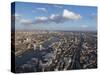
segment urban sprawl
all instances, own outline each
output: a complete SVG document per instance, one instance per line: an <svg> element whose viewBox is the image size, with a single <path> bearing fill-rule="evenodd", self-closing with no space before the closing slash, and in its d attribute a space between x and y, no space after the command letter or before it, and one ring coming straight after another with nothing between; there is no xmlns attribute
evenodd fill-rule
<svg viewBox="0 0 100 75"><path fill-rule="evenodd" d="M32 31L16 31L15 34L15 38L13 36L12 39L15 39L14 46L15 46L15 53L12 49L12 51L15 55L15 68L17 73L30 72L35 72L52 71L58 71L69 70L80 69L84 69L97 68L97 33L95 32L83 31L85 32L79 31L51 31L36 30Z"/></svg>

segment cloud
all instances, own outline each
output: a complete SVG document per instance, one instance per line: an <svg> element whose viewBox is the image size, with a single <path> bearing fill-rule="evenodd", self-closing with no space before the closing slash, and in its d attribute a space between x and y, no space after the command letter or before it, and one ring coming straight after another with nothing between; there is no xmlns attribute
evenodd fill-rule
<svg viewBox="0 0 100 75"><path fill-rule="evenodd" d="M62 16L61 15L57 15L53 14L51 16L47 17L41 16L43 17L36 17L33 23L35 24L46 23L52 23L50 22L56 23L60 23L64 21Z"/></svg>
<svg viewBox="0 0 100 75"><path fill-rule="evenodd" d="M52 14L49 18L49 20L55 23L61 23L65 21L62 15L58 15Z"/></svg>
<svg viewBox="0 0 100 75"><path fill-rule="evenodd" d="M81 19L81 15L79 14L77 14L66 9L64 9L62 13L63 14L52 14L51 16L47 17L42 17L44 16L40 17L36 17L34 23L36 24L43 23L47 23L51 22L56 23L60 23L65 22L71 20L71 21L76 20L77 20Z"/></svg>
<svg viewBox="0 0 100 75"><path fill-rule="evenodd" d="M39 20L47 20L47 17L37 17L34 19Z"/></svg>
<svg viewBox="0 0 100 75"><path fill-rule="evenodd" d="M40 11L47 12L47 9L45 8L35 8Z"/></svg>
<svg viewBox="0 0 100 75"><path fill-rule="evenodd" d="M20 17L20 15L16 13L13 15L16 17Z"/></svg>
<svg viewBox="0 0 100 75"><path fill-rule="evenodd" d="M81 25L82 28L88 28L88 25Z"/></svg>
<svg viewBox="0 0 100 75"><path fill-rule="evenodd" d="M64 8L62 6L58 5L54 5L54 7L59 8Z"/></svg>
<svg viewBox="0 0 100 75"><path fill-rule="evenodd" d="M47 23L48 21L48 17L35 17L34 24L43 23Z"/></svg>
<svg viewBox="0 0 100 75"><path fill-rule="evenodd" d="M33 24L33 21L32 20L21 18L23 17L19 14L16 13L11 15L12 21L12 22L16 21L14 22L19 23L23 25L29 25Z"/></svg>
<svg viewBox="0 0 100 75"><path fill-rule="evenodd" d="M39 12L41 11L46 13L47 12L48 12L46 8L35 8L37 9L31 11L34 13Z"/></svg>
<svg viewBox="0 0 100 75"><path fill-rule="evenodd" d="M65 19L74 20L79 20L81 18L80 14L77 14L66 9L65 8L63 12L63 16Z"/></svg>
<svg viewBox="0 0 100 75"><path fill-rule="evenodd" d="M29 25L33 24L33 21L32 20L24 19L20 19L19 23L25 25Z"/></svg>
<svg viewBox="0 0 100 75"><path fill-rule="evenodd" d="M70 11L66 9L64 9L62 13L63 14L52 14L49 16L48 17L44 16L38 16L33 19L35 20L24 19L18 15L16 13L15 17L19 19L17 20L20 24L25 25L39 24L52 23L63 23L67 21L69 21L78 20L82 18L81 15L74 12ZM45 8L38 8L38 10L42 10L45 11Z"/></svg>

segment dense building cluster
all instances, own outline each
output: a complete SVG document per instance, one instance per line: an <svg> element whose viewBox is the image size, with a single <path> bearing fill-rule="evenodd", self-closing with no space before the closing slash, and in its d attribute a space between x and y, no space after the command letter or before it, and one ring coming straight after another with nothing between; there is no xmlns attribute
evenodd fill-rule
<svg viewBox="0 0 100 75"><path fill-rule="evenodd" d="M78 32L54 31L30 31L26 32L22 31L17 31L15 34L15 47L16 63L15 68L16 66L16 72L36 72L49 71L64 70L81 69L92 68L96 68L97 66L97 33L95 32Z"/></svg>

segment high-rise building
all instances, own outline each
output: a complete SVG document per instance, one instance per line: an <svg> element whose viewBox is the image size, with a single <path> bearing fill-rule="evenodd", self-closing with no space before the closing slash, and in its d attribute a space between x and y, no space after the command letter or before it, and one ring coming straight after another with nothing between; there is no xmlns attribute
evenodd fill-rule
<svg viewBox="0 0 100 75"><path fill-rule="evenodd" d="M43 47L40 43L39 47L41 51L43 48Z"/></svg>
<svg viewBox="0 0 100 75"><path fill-rule="evenodd" d="M36 50L37 46L38 45L34 44L33 45L34 50Z"/></svg>

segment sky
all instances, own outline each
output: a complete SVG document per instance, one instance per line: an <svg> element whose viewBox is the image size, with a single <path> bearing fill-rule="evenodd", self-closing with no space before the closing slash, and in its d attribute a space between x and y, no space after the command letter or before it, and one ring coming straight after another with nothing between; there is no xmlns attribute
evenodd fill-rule
<svg viewBox="0 0 100 75"><path fill-rule="evenodd" d="M68 5L55 4L51 4L35 3L19 2L15 2L15 13L14 10L14 6L12 6L12 15L11 13L12 17L12 23L14 26L14 20L15 22L15 28L16 30L20 29L24 30L22 29L35 30L61 30L72 31L70 30L75 31L96 31L97 29L97 7L91 6L84 6Z"/></svg>

